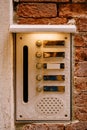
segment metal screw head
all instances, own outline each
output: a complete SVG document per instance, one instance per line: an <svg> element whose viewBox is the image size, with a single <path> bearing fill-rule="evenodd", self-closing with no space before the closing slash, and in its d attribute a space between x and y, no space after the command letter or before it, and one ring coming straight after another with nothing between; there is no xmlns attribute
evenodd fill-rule
<svg viewBox="0 0 87 130"><path fill-rule="evenodd" d="M67 37L64 38L67 39Z"/></svg>

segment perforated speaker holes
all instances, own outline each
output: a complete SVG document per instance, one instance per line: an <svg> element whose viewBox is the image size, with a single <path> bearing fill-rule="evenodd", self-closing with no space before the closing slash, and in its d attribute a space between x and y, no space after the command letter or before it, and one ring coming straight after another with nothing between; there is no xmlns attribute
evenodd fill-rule
<svg viewBox="0 0 87 130"><path fill-rule="evenodd" d="M62 101L60 101L62 100L56 97L44 97L38 101L36 105L36 109L39 113L47 115L50 115L59 114L59 113L63 108L64 106Z"/></svg>

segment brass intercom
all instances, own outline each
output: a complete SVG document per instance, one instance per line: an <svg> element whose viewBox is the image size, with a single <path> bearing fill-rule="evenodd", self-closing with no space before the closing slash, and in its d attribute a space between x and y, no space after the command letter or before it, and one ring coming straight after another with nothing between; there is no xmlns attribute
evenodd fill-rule
<svg viewBox="0 0 87 130"><path fill-rule="evenodd" d="M72 47L69 33L46 32L44 32L32 33L34 32L30 33L17 33L16 36L16 120L21 121L26 120L24 121L31 120L70 120L71 116L70 104L71 100L70 96L71 88L71 59Z"/></svg>

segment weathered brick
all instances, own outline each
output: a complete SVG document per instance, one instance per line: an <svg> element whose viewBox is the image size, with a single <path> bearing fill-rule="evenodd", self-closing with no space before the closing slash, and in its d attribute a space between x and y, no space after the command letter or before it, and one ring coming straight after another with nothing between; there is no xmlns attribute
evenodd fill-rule
<svg viewBox="0 0 87 130"><path fill-rule="evenodd" d="M59 16L62 17L85 17L87 14L87 4L61 4L59 7Z"/></svg>
<svg viewBox="0 0 87 130"><path fill-rule="evenodd" d="M83 92L75 93L74 96L74 106L82 107L87 108L87 91L81 91Z"/></svg>
<svg viewBox="0 0 87 130"><path fill-rule="evenodd" d="M64 124L47 124L48 130L64 130Z"/></svg>
<svg viewBox="0 0 87 130"><path fill-rule="evenodd" d="M77 119L81 121L87 121L87 91L81 91L83 92L75 93L74 96L74 105L73 103L74 107L74 115L75 119Z"/></svg>
<svg viewBox="0 0 87 130"><path fill-rule="evenodd" d="M75 89L80 92L81 91L87 91L87 77L75 77L74 80Z"/></svg>
<svg viewBox="0 0 87 130"><path fill-rule="evenodd" d="M76 107L74 110L74 114L75 118L81 121L87 121L87 107ZM82 130L83 130L83 129L82 128Z"/></svg>
<svg viewBox="0 0 87 130"><path fill-rule="evenodd" d="M82 120L81 122L75 123L73 123L66 125L65 130L87 130L87 121L83 122Z"/></svg>
<svg viewBox="0 0 87 130"><path fill-rule="evenodd" d="M47 126L44 124L31 124L33 125L28 124L24 126L23 129L24 130L47 130Z"/></svg>
<svg viewBox="0 0 87 130"><path fill-rule="evenodd" d="M64 130L64 125L62 124L35 124L29 125L31 124L28 124L24 126L23 129L24 130Z"/></svg>
<svg viewBox="0 0 87 130"><path fill-rule="evenodd" d="M69 2L69 0L20 0L20 2Z"/></svg>
<svg viewBox="0 0 87 130"><path fill-rule="evenodd" d="M87 18L83 17L85 18L78 18L76 21L76 23L78 31L83 32L87 32Z"/></svg>
<svg viewBox="0 0 87 130"><path fill-rule="evenodd" d="M75 61L87 61L87 48L80 47L76 47L75 50Z"/></svg>
<svg viewBox="0 0 87 130"><path fill-rule="evenodd" d="M27 3L29 4L23 3L21 4L19 4L17 8L17 14L18 16L27 18L30 17L38 18L45 17L56 17L57 15L57 8L56 4L51 3L45 4L47 3L29 3L31 4Z"/></svg>
<svg viewBox="0 0 87 130"><path fill-rule="evenodd" d="M72 2L87 2L87 0L72 0Z"/></svg>
<svg viewBox="0 0 87 130"><path fill-rule="evenodd" d="M17 21L18 24L66 24L67 23L67 19L65 18L57 18L59 17L55 18L37 18L39 19L31 18L23 18L19 17Z"/></svg>
<svg viewBox="0 0 87 130"><path fill-rule="evenodd" d="M74 40L74 45L77 46L87 47L87 34L85 33L79 34L81 33L77 34L76 33Z"/></svg>
<svg viewBox="0 0 87 130"><path fill-rule="evenodd" d="M80 78L80 76L85 77L87 76L87 62L86 61L84 62L75 63L75 73L74 71L75 76L79 76Z"/></svg>

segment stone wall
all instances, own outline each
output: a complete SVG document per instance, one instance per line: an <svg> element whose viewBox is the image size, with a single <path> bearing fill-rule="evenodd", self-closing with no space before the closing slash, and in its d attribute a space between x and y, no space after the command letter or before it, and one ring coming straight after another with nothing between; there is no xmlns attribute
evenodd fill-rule
<svg viewBox="0 0 87 130"><path fill-rule="evenodd" d="M57 24L55 25L62 24L75 24L77 28L77 31L75 35L74 33L74 46L73 44L74 50L74 55L73 53L74 61L74 85L72 86L73 88L73 119L72 121L78 120L78 122L76 123L71 123L67 125L63 124L62 122L61 126L58 122L58 124L46 124L40 123L42 124L25 125L23 128L23 130L67 130L87 130L87 0L20 0L20 2L17 6L16 10L17 14L17 23L20 24L52 24L50 25Z"/></svg>

